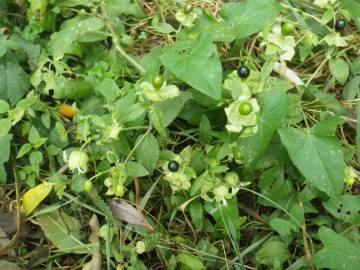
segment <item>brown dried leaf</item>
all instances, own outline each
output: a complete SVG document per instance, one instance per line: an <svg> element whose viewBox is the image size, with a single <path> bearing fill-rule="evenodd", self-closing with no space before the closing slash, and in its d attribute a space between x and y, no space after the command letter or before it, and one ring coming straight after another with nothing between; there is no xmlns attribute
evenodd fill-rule
<svg viewBox="0 0 360 270"><path fill-rule="evenodd" d="M92 254L92 260L83 266L82 270L101 270L101 254L100 250L99 229L99 222L97 216L94 214L91 219L90 218L89 224L92 230L92 232L89 238L89 240L92 244L93 245Z"/></svg>
<svg viewBox="0 0 360 270"><path fill-rule="evenodd" d="M143 220L141 216L135 207L121 199L111 199L110 202L111 210L114 217L119 220L124 221L130 224L136 225L140 225L144 226L144 224Z"/></svg>

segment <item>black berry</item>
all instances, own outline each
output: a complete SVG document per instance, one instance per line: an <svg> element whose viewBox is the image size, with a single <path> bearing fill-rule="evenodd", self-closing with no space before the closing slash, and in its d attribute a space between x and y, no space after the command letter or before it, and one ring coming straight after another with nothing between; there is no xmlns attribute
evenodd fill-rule
<svg viewBox="0 0 360 270"><path fill-rule="evenodd" d="M335 25L335 29L337 32L341 32L343 29L344 31L344 29L346 25L346 21L343 19L338 19L337 21L336 19Z"/></svg>
<svg viewBox="0 0 360 270"><path fill-rule="evenodd" d="M250 74L250 69L246 66L245 65L241 66L238 70L238 76L243 79L244 79L248 78Z"/></svg>
<svg viewBox="0 0 360 270"><path fill-rule="evenodd" d="M169 171L173 172L177 172L179 169L179 163L173 160L168 163L168 167Z"/></svg>

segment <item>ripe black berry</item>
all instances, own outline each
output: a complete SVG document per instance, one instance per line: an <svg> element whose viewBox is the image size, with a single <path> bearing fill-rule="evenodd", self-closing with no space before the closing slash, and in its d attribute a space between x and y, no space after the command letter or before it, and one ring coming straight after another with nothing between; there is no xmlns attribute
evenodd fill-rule
<svg viewBox="0 0 360 270"><path fill-rule="evenodd" d="M343 29L344 31L344 29L346 25L346 21L343 19L338 19L337 21L336 19L335 25L335 29L337 32L341 32Z"/></svg>
<svg viewBox="0 0 360 270"><path fill-rule="evenodd" d="M243 79L244 79L248 78L250 74L250 69L246 66L245 65L241 66L238 70L238 76Z"/></svg>
<svg viewBox="0 0 360 270"><path fill-rule="evenodd" d="M179 169L179 163L173 160L168 163L168 167L169 171L173 172L177 172Z"/></svg>

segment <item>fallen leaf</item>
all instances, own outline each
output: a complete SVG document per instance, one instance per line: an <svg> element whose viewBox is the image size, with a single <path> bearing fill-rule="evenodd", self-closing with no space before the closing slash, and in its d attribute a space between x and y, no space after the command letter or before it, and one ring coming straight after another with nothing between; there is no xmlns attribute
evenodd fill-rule
<svg viewBox="0 0 360 270"><path fill-rule="evenodd" d="M10 213L5 213L0 215L0 228L8 235L10 235L16 232L16 223L17 225L16 218L16 213L12 212Z"/></svg>
<svg viewBox="0 0 360 270"><path fill-rule="evenodd" d="M38 222L47 238L62 252L71 252L83 254L89 252L91 249L81 242L80 230L81 226L78 220L74 218L63 212L57 210L50 213L45 214L37 217L37 222Z"/></svg>
<svg viewBox="0 0 360 270"><path fill-rule="evenodd" d="M100 250L99 229L99 222L97 216L94 214L90 220L89 224L92 230L92 232L89 238L89 240L92 244L93 245L92 252L92 257L91 261L87 263L83 266L82 270L101 270L101 254Z"/></svg>
<svg viewBox="0 0 360 270"><path fill-rule="evenodd" d="M16 264L15 263L4 260L0 260L0 269L3 270L22 270L22 268L21 268Z"/></svg>
<svg viewBox="0 0 360 270"><path fill-rule="evenodd" d="M114 217L119 220L124 221L130 224L136 225L140 225L144 226L143 220L141 216L135 207L121 199L111 199L110 202L111 209Z"/></svg>
<svg viewBox="0 0 360 270"><path fill-rule="evenodd" d="M53 186L51 183L45 182L43 183L36 186L36 187L29 190L24 194L22 202L22 210L24 215L27 216L31 214L37 207L46 197L50 192Z"/></svg>

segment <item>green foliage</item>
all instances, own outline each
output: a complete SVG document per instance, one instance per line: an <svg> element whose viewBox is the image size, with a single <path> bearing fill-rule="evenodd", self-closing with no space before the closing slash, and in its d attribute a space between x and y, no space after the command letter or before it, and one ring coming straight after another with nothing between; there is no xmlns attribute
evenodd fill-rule
<svg viewBox="0 0 360 270"><path fill-rule="evenodd" d="M222 72L221 65L215 45L211 41L207 36L200 36L194 41L187 42L176 44L166 52L160 56L161 63L173 73L176 77L185 82L195 89L208 96L216 100L221 99L221 90Z"/></svg>
<svg viewBox="0 0 360 270"><path fill-rule="evenodd" d="M339 142L333 137L320 136L304 131L293 128L282 128L278 130L282 142L286 148L293 163L306 178L309 182L310 185L326 193L328 196L333 197L340 195L343 189L343 182L340 180L344 178L345 163Z"/></svg>
<svg viewBox="0 0 360 270"><path fill-rule="evenodd" d="M28 269L47 269L56 267L85 268L97 263L96 269L274 269L357 269L359 264L360 206L359 196L360 90L359 2L354 0L279 1L274 0L204 1L58 0L4 1L0 2L0 177L1 191L0 232L6 242L19 223L28 234L14 234L21 250L7 250L12 257L17 256L22 267ZM48 261L32 259L38 251L47 255ZM17 212L21 215L16 223L8 216ZM335 26L339 19L346 23L343 29Z"/></svg>
<svg viewBox="0 0 360 270"><path fill-rule="evenodd" d="M315 254L314 259L314 265L319 268L340 269L357 269L360 261L359 255L360 249L359 245L338 234L331 229L322 226L319 230L319 237L323 244L324 244L324 248Z"/></svg>

